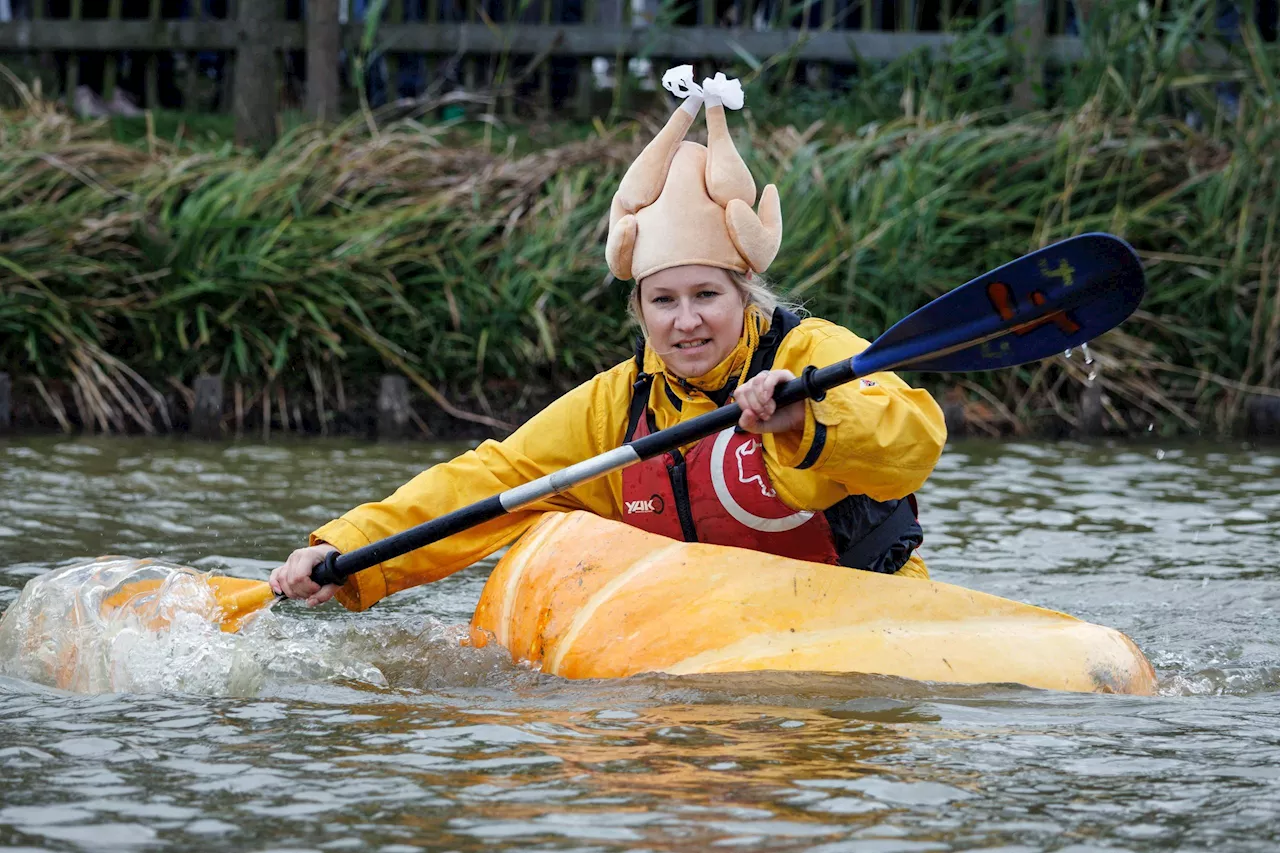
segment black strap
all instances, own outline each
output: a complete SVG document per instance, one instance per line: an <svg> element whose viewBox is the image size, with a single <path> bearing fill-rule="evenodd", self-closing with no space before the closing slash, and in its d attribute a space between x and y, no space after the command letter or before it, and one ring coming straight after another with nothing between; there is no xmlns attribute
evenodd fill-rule
<svg viewBox="0 0 1280 853"><path fill-rule="evenodd" d="M773 312L769 330L761 337L746 374L748 379L763 371L771 369L783 339L801 323L802 319L794 313L779 307ZM736 379L730 383L736 387Z"/></svg>
<svg viewBox="0 0 1280 853"><path fill-rule="evenodd" d="M815 420L814 433L810 447L804 458L796 467L799 470L810 469L818 460L824 451L827 434L827 426Z"/></svg>
<svg viewBox="0 0 1280 853"><path fill-rule="evenodd" d="M653 376L644 372L643 367L645 347L644 339L640 336L637 340L635 358L637 369L637 377L632 387L632 393L628 415L628 424L624 439L624 443L632 440L641 418L646 412L653 380Z"/></svg>
<svg viewBox="0 0 1280 853"><path fill-rule="evenodd" d="M841 565L857 568L869 568L908 532L911 526L916 524L916 513L913 499L904 499L899 501L897 507L876 527L870 531L859 540L853 543L840 554L839 561Z"/></svg>

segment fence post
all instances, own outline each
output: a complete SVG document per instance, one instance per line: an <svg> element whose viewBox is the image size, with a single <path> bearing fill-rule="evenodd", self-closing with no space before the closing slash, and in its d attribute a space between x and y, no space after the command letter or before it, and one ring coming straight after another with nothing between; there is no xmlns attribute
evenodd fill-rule
<svg viewBox="0 0 1280 853"><path fill-rule="evenodd" d="M153 51L147 54L145 69L145 104L147 110L159 111L159 78L158 63L159 55ZM158 28L161 17L161 0L149 0L148 17L154 27Z"/></svg>
<svg viewBox="0 0 1280 853"><path fill-rule="evenodd" d="M399 100L399 87L403 68L406 67L407 59L405 53L386 53L386 68L385 95L386 103L394 103ZM387 0L384 9L384 22L393 25L403 24L406 19L406 7L408 0Z"/></svg>
<svg viewBox="0 0 1280 853"><path fill-rule="evenodd" d="M238 4L238 34L240 46L237 51L234 97L235 138L237 144L267 149L275 140L277 129L277 93L280 79L277 45L272 42L277 30L274 24L282 18L280 4L274 0L253 0Z"/></svg>
<svg viewBox="0 0 1280 853"><path fill-rule="evenodd" d="M579 57L577 61L576 80L577 89L576 93L575 114L579 120L588 120L594 115L593 104L594 99L595 81L592 65L593 57ZM582 0L582 25L589 26L598 24L598 0Z"/></svg>
<svg viewBox="0 0 1280 853"><path fill-rule="evenodd" d="M943 396L942 407L948 439L956 439L964 437L967 433L967 423L964 391L958 387L954 387Z"/></svg>
<svg viewBox="0 0 1280 853"><path fill-rule="evenodd" d="M110 105L114 99L118 81L119 69L117 53L110 53L105 57L104 68L104 74L101 97ZM110 21L120 21L122 14L122 0L109 0L108 5L107 16Z"/></svg>
<svg viewBox="0 0 1280 853"><path fill-rule="evenodd" d="M223 54L223 70L217 90L218 108L220 112L234 114L234 99L236 75L236 63L237 51L231 50ZM238 21L240 0L226 0L225 20L232 21Z"/></svg>
<svg viewBox="0 0 1280 853"><path fill-rule="evenodd" d="M836 0L821 0L821 17L820 30L829 31L836 29ZM817 81L819 88L829 91L833 84L834 76L832 63L823 61L815 64Z"/></svg>
<svg viewBox="0 0 1280 853"><path fill-rule="evenodd" d="M1254 396L1248 400L1246 415L1246 436L1253 438L1280 438L1280 398L1259 396ZM4 404L2 398L0 398L0 405ZM4 392L0 388L0 395Z"/></svg>
<svg viewBox="0 0 1280 853"><path fill-rule="evenodd" d="M217 439L221 437L221 426L223 399L223 385L221 376L202 374L196 378L193 385L194 400L190 431L193 436L202 439Z"/></svg>
<svg viewBox="0 0 1280 853"><path fill-rule="evenodd" d="M553 54L547 56L538 70L538 86L537 105L543 110L549 112L553 109L553 95L551 85L551 74L555 58ZM546 27L552 22L552 14L553 0L538 0L538 6L539 22Z"/></svg>
<svg viewBox="0 0 1280 853"><path fill-rule="evenodd" d="M917 28L917 22L919 15L918 5L916 0L898 0L898 12L899 18L898 27L899 31L906 32L915 32Z"/></svg>
<svg viewBox="0 0 1280 853"><path fill-rule="evenodd" d="M305 11L306 19L306 112L311 121L325 123L336 120L338 116L340 31L338 14L339 8L338 0L308 0Z"/></svg>
<svg viewBox="0 0 1280 853"><path fill-rule="evenodd" d="M447 63L440 57L432 53L424 53L421 60L424 74L423 81L424 90L428 92L432 91L443 92L443 88L438 85L438 76L441 70L447 67ZM424 14L422 19L423 23L434 24L440 24L440 0L425 0Z"/></svg>
<svg viewBox="0 0 1280 853"><path fill-rule="evenodd" d="M463 89L468 95L476 93L479 86L476 55L467 51L468 46L464 43L459 46L459 52L463 55L462 68L462 83ZM475 23L480 21L479 15L481 3L477 0L463 3L464 10L463 19L466 23Z"/></svg>
<svg viewBox="0 0 1280 853"><path fill-rule="evenodd" d="M79 86L80 67L79 54L74 51L68 52L65 78L66 82L66 103L74 113L76 110L76 91ZM71 0L69 15L69 20L79 21L82 17L82 0Z"/></svg>
<svg viewBox="0 0 1280 853"><path fill-rule="evenodd" d="M1079 424L1079 433L1085 437L1097 437L1105 434L1104 416L1103 390L1100 384L1091 384L1085 388L1080 397L1078 414Z"/></svg>
<svg viewBox="0 0 1280 853"><path fill-rule="evenodd" d="M56 100L59 95L58 84L59 76L52 52L41 50L37 57L37 63L39 78L42 87L48 82L48 88L44 91L44 95L52 100ZM33 20L43 20L46 16L46 0L31 0L30 11Z"/></svg>
<svg viewBox="0 0 1280 853"><path fill-rule="evenodd" d="M1015 0L1013 30L1013 43L1021 62L1021 72L1013 89L1013 105L1015 109L1029 111L1035 107L1036 91L1043 83L1043 52L1045 36L1045 13L1044 0Z"/></svg>
<svg viewBox="0 0 1280 853"><path fill-rule="evenodd" d="M192 385L192 392L195 393L196 401L191 410L191 434L198 438L214 439L223 437L223 377L212 377L208 374L200 374Z"/></svg>
<svg viewBox="0 0 1280 853"><path fill-rule="evenodd" d="M198 54L194 51L186 51L182 53L183 61L183 75L180 86L182 110L189 112L197 112L197 92L199 79L198 68ZM205 16L204 12L205 4L196 0L190 9L190 17L198 21L204 20ZM241 33L240 44L244 44L244 37Z"/></svg>
<svg viewBox="0 0 1280 853"><path fill-rule="evenodd" d="M0 432L4 432L10 429L12 423L11 410L11 381L8 373L0 373Z"/></svg>
<svg viewBox="0 0 1280 853"><path fill-rule="evenodd" d="M396 375L382 375L377 404L378 419L377 434L378 440L396 440L404 438L410 418L409 391L407 378Z"/></svg>

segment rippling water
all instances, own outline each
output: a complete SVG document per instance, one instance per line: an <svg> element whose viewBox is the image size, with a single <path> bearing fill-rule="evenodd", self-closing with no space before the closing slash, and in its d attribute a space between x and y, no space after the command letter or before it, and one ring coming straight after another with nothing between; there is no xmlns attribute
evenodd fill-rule
<svg viewBox="0 0 1280 853"><path fill-rule="evenodd" d="M0 847L39 849L542 850L705 850L714 848L811 851L1277 849L1280 833L1280 451L1273 448L961 444L952 447L922 496L928 560L935 578L1050 607L1121 629L1145 649L1161 676L1161 696L1147 699L1060 694L1007 687L948 688L877 677L782 675L643 677L610 683L562 681L511 663L500 650L457 647L490 565L397 596L367 614L282 605L256 628L279 654L221 697L174 692L161 671L153 693L74 695L13 678L0 678ZM105 553L157 558L258 579L317 525L359 501L379 496L458 448L319 442L258 446L202 445L177 440L0 440L0 609L34 576Z"/></svg>

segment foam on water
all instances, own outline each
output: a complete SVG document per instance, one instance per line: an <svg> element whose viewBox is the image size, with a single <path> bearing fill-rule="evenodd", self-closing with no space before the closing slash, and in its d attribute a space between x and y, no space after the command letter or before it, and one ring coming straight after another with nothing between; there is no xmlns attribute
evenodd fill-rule
<svg viewBox="0 0 1280 853"><path fill-rule="evenodd" d="M77 692L189 693L211 695L254 695L270 680L349 680L382 687L387 681L377 666L339 653L341 628L314 622L302 626L261 611L237 634L220 630L217 601L204 573L160 561L107 557L53 571L30 580L0 620L0 674ZM109 599L126 592L122 606L108 606ZM133 588L146 591L128 595Z"/></svg>

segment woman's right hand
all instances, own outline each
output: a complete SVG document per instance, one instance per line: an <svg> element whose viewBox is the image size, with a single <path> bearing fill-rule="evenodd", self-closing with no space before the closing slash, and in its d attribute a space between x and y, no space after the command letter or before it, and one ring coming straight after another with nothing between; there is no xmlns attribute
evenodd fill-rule
<svg viewBox="0 0 1280 853"><path fill-rule="evenodd" d="M329 553L338 551L335 547L326 543L322 543L312 546L300 548L292 552L285 562L271 573L269 580L270 586L275 593L296 600L304 599L308 607L317 606L330 600L338 588L336 584L318 585L311 578L312 569L321 563Z"/></svg>

